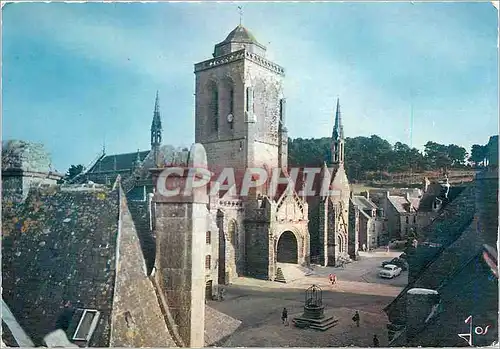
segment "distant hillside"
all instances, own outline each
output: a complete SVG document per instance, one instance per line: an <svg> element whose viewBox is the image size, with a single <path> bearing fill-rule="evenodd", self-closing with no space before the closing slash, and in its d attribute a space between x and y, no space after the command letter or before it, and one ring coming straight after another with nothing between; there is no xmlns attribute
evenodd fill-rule
<svg viewBox="0 0 500 349"><path fill-rule="evenodd" d="M345 138L345 165L349 179L353 183L360 182L383 186L388 183L405 185L421 183L422 177L441 178L446 171L452 181L466 181L474 175L474 167L483 166L486 152L483 146L473 145L470 158L465 148L454 144L444 145L429 141L425 146L424 153L401 142L392 145L387 141L375 135L369 137ZM289 166L312 167L320 166L331 158L330 141L329 137L314 139L289 139L288 151L289 159ZM479 154L476 149L482 150Z"/></svg>

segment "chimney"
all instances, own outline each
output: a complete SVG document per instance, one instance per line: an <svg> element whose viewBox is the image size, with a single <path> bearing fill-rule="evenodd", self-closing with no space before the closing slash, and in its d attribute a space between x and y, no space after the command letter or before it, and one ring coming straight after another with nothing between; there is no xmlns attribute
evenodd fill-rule
<svg viewBox="0 0 500 349"><path fill-rule="evenodd" d="M167 318L171 319L170 328L174 328L173 335L183 346L194 347L204 347L205 301L205 249L199 246L205 246L206 233L210 228L206 218L209 213L207 206L209 202L206 185L194 189L189 195L183 195L186 183L189 179L187 169L179 172L180 177L166 176L166 172L169 168L163 169L152 169L153 177L153 182L157 188L153 199L156 242L156 250L155 271L153 281L157 289L162 307L171 314ZM207 168L206 152L202 144L194 144L190 149L188 168ZM157 185L165 185L171 180L180 183L181 192L177 195L160 195L167 188L162 188ZM180 188L177 185L168 189Z"/></svg>
<svg viewBox="0 0 500 349"><path fill-rule="evenodd" d="M440 301L440 297L438 292L432 289L416 288L412 288L407 292L406 301L406 325L408 344L415 344L411 341L417 338L419 332L424 328L426 324L437 312L437 308Z"/></svg>

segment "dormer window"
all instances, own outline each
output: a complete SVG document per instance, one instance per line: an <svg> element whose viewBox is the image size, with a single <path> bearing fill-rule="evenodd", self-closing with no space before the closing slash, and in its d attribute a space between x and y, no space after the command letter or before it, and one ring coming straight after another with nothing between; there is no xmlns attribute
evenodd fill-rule
<svg viewBox="0 0 500 349"><path fill-rule="evenodd" d="M100 312L96 310L88 309L80 309L76 312L83 312L79 321L78 325L72 338L73 341L84 341L88 342L91 338L94 332L100 317Z"/></svg>
<svg viewBox="0 0 500 349"><path fill-rule="evenodd" d="M208 231L206 233L206 244L211 244L211 233L212 232Z"/></svg>

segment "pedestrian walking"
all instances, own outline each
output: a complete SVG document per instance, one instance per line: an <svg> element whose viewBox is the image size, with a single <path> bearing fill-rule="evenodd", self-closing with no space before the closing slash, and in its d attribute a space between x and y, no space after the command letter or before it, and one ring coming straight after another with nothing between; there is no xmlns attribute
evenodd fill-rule
<svg viewBox="0 0 500 349"><path fill-rule="evenodd" d="M331 274L329 274L329 280L332 285L334 284L334 276Z"/></svg>
<svg viewBox="0 0 500 349"><path fill-rule="evenodd" d="M376 334L374 334L373 339L373 346L375 347L379 347L379 339L378 339Z"/></svg>
<svg viewBox="0 0 500 349"><path fill-rule="evenodd" d="M360 316L358 311L356 311L355 314L352 319L356 324L357 327L359 327L360 320Z"/></svg>
<svg viewBox="0 0 500 349"><path fill-rule="evenodd" d="M282 318L282 323L286 326L288 326L288 312L286 308L283 308L282 315L281 320Z"/></svg>
<svg viewBox="0 0 500 349"><path fill-rule="evenodd" d="M337 282L337 278L336 274L333 274L332 286L333 284L334 286Z"/></svg>
<svg viewBox="0 0 500 349"><path fill-rule="evenodd" d="M365 253L366 251L366 244L363 244L362 248Z"/></svg>

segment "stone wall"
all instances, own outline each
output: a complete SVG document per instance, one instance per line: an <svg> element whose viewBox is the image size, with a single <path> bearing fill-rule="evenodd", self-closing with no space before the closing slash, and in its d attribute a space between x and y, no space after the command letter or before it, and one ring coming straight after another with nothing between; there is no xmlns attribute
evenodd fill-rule
<svg viewBox="0 0 500 349"><path fill-rule="evenodd" d="M253 277L266 280L269 279L269 236L270 234L268 222L249 221L245 221L246 241L246 255L247 275Z"/></svg>
<svg viewBox="0 0 500 349"><path fill-rule="evenodd" d="M31 187L41 185L55 185L62 175L52 170L50 156L45 150L43 144L31 143L23 141L11 141L4 142L2 153L2 188L3 196L14 201L22 201L26 199Z"/></svg>
<svg viewBox="0 0 500 349"><path fill-rule="evenodd" d="M17 140L11 140L4 143L2 148L2 169L21 169L25 171L46 173L52 171L51 159L43 144L37 143L33 143Z"/></svg>
<svg viewBox="0 0 500 349"><path fill-rule="evenodd" d="M154 222L156 240L155 283L161 292L160 297L164 308L168 308L171 315L169 321L182 339L183 345L193 347L204 347L205 283L206 232L211 228L207 219L209 202L206 188L199 188L194 190L191 196L161 196L157 191L153 199L155 203ZM206 152L201 144L194 144L191 148L188 167L202 167L207 165ZM153 170L153 182L157 181L161 170Z"/></svg>

